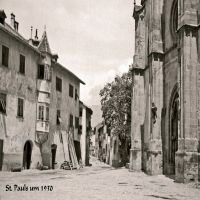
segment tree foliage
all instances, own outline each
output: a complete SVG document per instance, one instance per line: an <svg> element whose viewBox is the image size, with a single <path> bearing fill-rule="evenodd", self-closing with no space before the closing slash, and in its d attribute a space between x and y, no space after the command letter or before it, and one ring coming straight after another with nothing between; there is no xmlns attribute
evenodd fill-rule
<svg viewBox="0 0 200 200"><path fill-rule="evenodd" d="M100 92L101 100L101 108L103 113L103 117L107 126L112 130L112 134L114 134L118 136L121 141L124 140L130 139L131 113L131 95L132 85L131 72L127 72L129 73L124 73L121 77L117 75L114 80L113 82L107 83L104 87Z"/></svg>

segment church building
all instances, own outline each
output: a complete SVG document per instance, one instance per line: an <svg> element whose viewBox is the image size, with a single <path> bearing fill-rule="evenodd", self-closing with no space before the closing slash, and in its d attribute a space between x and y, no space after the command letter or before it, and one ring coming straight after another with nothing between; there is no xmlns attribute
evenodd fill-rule
<svg viewBox="0 0 200 200"><path fill-rule="evenodd" d="M183 182L198 181L200 178L200 0L142 0L140 5L134 4L133 18L135 19L135 53L132 66L131 67L133 79L132 106L131 140L130 161L130 171L142 170L150 175L163 174L174 177L177 182Z"/></svg>

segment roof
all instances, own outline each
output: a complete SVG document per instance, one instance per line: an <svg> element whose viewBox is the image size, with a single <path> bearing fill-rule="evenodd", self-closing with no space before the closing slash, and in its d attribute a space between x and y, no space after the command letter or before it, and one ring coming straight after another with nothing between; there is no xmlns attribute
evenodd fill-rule
<svg viewBox="0 0 200 200"><path fill-rule="evenodd" d="M19 32L14 29L8 24L7 25L6 21L4 25L0 23L0 30L1 30L10 35L27 46L33 50L40 54L41 53L37 50L38 49L30 45L26 39L20 34L19 33Z"/></svg>
<svg viewBox="0 0 200 200"><path fill-rule="evenodd" d="M55 65L57 65L63 69L68 73L71 75L81 83L84 85L86 84L77 76L72 72L62 65L60 63L56 62Z"/></svg>
<svg viewBox="0 0 200 200"><path fill-rule="evenodd" d="M38 46L39 51L51 54L52 56L52 54L48 40L46 31L45 30L42 36L42 38Z"/></svg>
<svg viewBox="0 0 200 200"><path fill-rule="evenodd" d="M79 103L86 108L87 111L92 115L93 114L93 110L80 100L79 99Z"/></svg>

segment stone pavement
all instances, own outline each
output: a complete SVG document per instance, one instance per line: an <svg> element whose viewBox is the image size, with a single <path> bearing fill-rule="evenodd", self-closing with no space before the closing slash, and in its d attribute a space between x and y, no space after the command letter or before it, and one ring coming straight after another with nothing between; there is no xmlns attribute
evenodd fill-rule
<svg viewBox="0 0 200 200"><path fill-rule="evenodd" d="M30 170L15 173L7 172L0 172L0 200L44 200L42 199L51 200L128 200L157 200L162 199L173 200L200 200L200 189L194 188L194 185L187 185L176 183L172 180L162 175L158 176L148 176L141 172L130 172L126 169L114 169L105 164L100 162L93 158L92 161L92 167L86 167L82 169L70 171L60 170L50 170L46 171ZM13 190L11 191L5 191L7 190Z"/></svg>

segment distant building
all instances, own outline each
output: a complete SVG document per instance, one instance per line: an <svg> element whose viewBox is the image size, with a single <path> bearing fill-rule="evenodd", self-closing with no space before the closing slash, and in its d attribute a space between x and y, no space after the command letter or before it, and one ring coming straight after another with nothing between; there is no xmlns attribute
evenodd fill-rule
<svg viewBox="0 0 200 200"><path fill-rule="evenodd" d="M115 166L115 164L113 165L113 159L115 159L114 156L111 139L110 132L110 131L107 127L104 122L100 122L94 129L95 131L95 156L101 161L111 165L114 166ZM117 151L116 152L117 154Z"/></svg>
<svg viewBox="0 0 200 200"><path fill-rule="evenodd" d="M76 149L80 147L80 140L81 136L79 130L79 107L80 83L85 84L76 75L57 62L58 54L52 54L45 30L42 37L39 41L37 34L37 30L34 38L27 40L20 35L18 31L19 24L15 19L15 15L11 13L11 26L5 22L6 16L3 10L0 10L0 170L9 170L13 168L20 167L27 169L36 168L39 162L49 167L54 167L56 162L59 166L66 158L65 152L66 144L64 144L65 138L70 129L73 134L73 138Z"/></svg>
<svg viewBox="0 0 200 200"><path fill-rule="evenodd" d="M80 124L81 144L81 157L80 157L82 161L83 165L89 166L90 142L90 136L92 135L91 118L93 111L82 102L80 100Z"/></svg>

